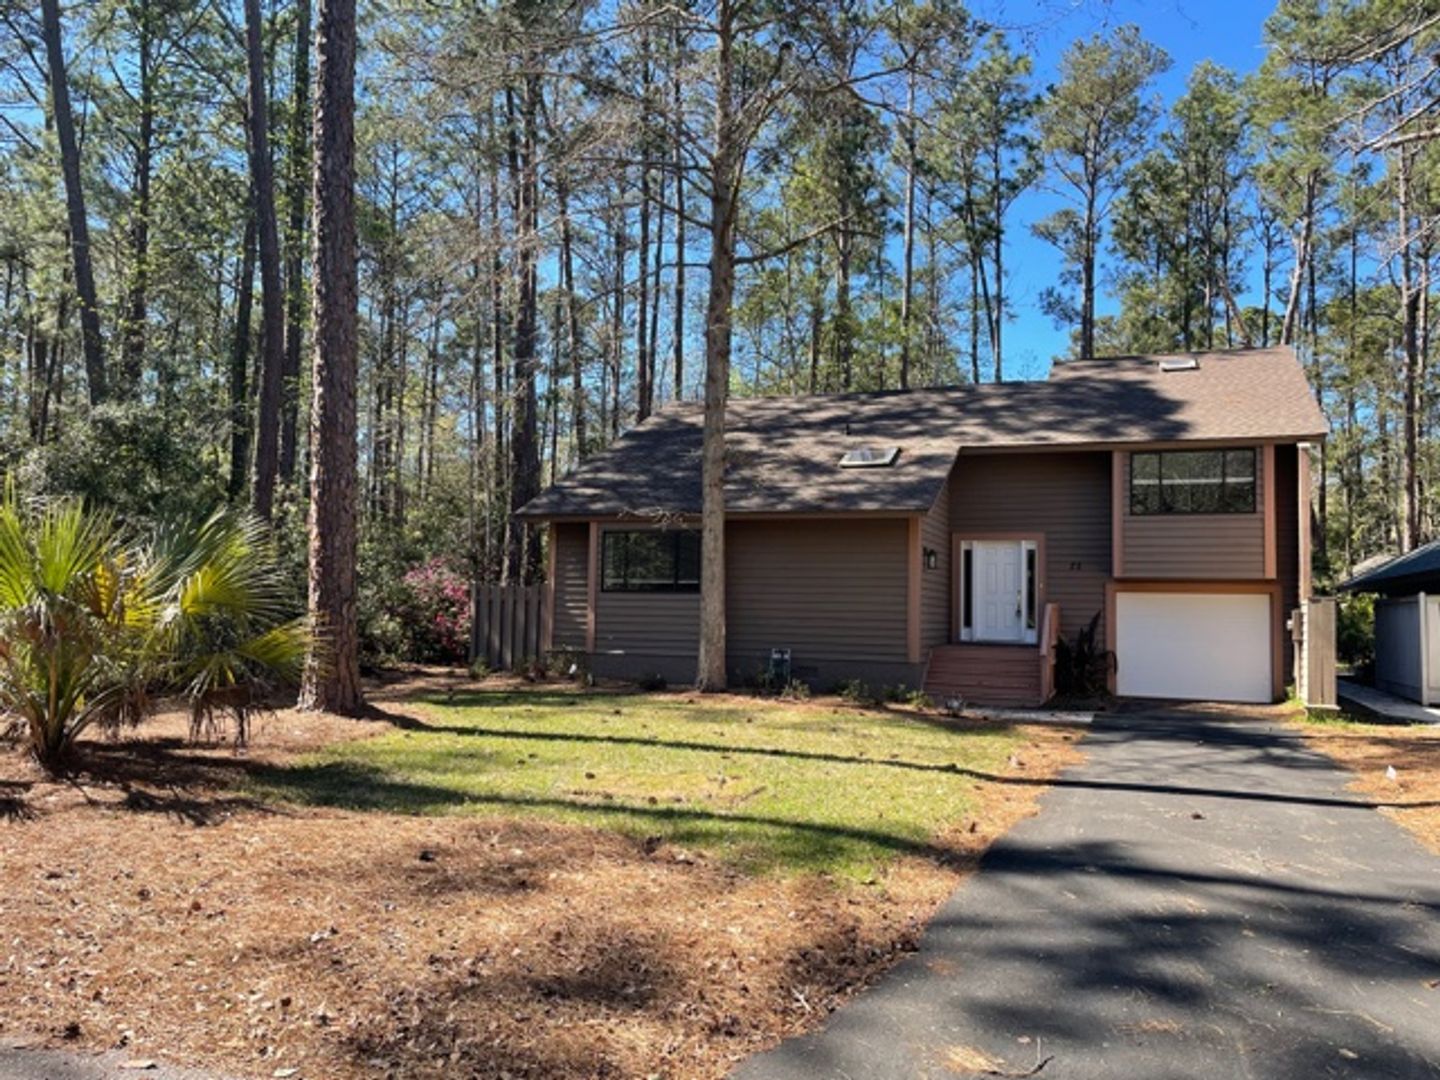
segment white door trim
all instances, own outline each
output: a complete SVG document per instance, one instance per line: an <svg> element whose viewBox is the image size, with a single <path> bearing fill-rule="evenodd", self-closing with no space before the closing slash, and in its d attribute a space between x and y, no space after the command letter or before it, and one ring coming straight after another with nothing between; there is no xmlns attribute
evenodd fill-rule
<svg viewBox="0 0 1440 1080"><path fill-rule="evenodd" d="M1035 539L1013 538L957 537L958 566L956 571L957 637L962 642L982 642L1002 644L1035 644L1038 640L1038 613L1041 589L1040 544ZM1009 612L1013 593L1014 619L998 617L1000 607ZM994 596L986 596L982 581L987 581Z"/></svg>

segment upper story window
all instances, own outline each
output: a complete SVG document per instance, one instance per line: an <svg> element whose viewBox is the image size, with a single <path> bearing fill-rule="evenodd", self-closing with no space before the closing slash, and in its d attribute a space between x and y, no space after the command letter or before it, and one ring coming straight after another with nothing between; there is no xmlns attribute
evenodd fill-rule
<svg viewBox="0 0 1440 1080"><path fill-rule="evenodd" d="M700 533L694 530L607 530L602 534L601 587L605 591L648 592L693 592L699 589L700 565Z"/></svg>
<svg viewBox="0 0 1440 1080"><path fill-rule="evenodd" d="M1130 507L1132 515L1253 513L1256 508L1256 450L1246 449L1142 452L1131 454Z"/></svg>

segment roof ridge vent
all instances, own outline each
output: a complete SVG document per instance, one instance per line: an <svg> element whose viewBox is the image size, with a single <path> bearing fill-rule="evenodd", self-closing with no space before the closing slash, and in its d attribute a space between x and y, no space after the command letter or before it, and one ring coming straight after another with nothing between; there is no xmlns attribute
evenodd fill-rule
<svg viewBox="0 0 1440 1080"><path fill-rule="evenodd" d="M1159 370L1163 373L1175 373L1199 370L1200 364L1197 358L1190 356L1163 360L1159 361Z"/></svg>

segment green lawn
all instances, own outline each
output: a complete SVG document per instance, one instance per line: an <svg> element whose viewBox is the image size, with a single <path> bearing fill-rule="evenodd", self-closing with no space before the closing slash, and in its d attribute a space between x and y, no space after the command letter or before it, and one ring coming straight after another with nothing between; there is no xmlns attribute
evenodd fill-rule
<svg viewBox="0 0 1440 1080"><path fill-rule="evenodd" d="M1000 772L1021 738L1009 729L961 727L881 710L675 694L603 694L539 688L521 691L473 691L423 701L421 720L376 738L337 745L294 764L263 770L255 777L264 795L304 804L409 813L528 814L612 829L711 852L751 872L825 871L863 879L898 854L929 851L931 838L974 811L978 776Z"/></svg>

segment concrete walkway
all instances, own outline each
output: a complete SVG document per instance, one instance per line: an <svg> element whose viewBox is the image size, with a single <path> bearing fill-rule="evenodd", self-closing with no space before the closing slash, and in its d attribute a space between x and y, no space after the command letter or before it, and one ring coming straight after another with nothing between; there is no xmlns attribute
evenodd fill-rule
<svg viewBox="0 0 1440 1080"><path fill-rule="evenodd" d="M1338 679L1337 684L1337 693L1342 706L1348 706L1359 713L1372 715L1381 722L1404 723L1440 724L1440 709L1424 706L1389 693L1348 679Z"/></svg>
<svg viewBox="0 0 1440 1080"><path fill-rule="evenodd" d="M1350 777L1282 727L1158 714L1099 720L1084 743L1089 757L1043 798L1041 813L1014 829L937 915L918 953L834 1015L825 1029L743 1063L735 1075L746 1080L1039 1075L1046 1080L1224 1078L1304 1080L1321 1077L1440 1078L1440 860L1344 787Z"/></svg>

